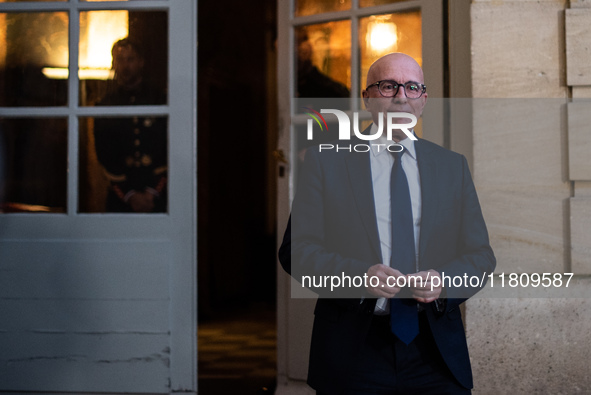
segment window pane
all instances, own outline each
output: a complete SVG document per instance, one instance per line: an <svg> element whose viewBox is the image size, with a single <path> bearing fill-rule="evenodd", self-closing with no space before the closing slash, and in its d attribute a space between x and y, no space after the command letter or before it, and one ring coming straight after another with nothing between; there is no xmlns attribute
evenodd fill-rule
<svg viewBox="0 0 591 395"><path fill-rule="evenodd" d="M349 97L350 79L351 70L350 66L351 58L351 32L350 21L337 21L320 24L297 27L295 33L296 40L297 78L295 91L298 97L313 98L330 98Z"/></svg>
<svg viewBox="0 0 591 395"><path fill-rule="evenodd" d="M130 1L128 0L79 0L82 2L86 2L84 1L90 2L94 2L101 1L105 2L114 1ZM44 0L47 1L51 1L49 0ZM35 0L31 0L29 1L33 1ZM66 0L62 0L60 1L64 1ZM151 0L147 0L149 1Z"/></svg>
<svg viewBox="0 0 591 395"><path fill-rule="evenodd" d="M43 13L0 13L0 106L62 106L67 104L67 80L62 77L57 77L50 72L54 69L68 69L68 17L66 12L45 12Z"/></svg>
<svg viewBox="0 0 591 395"><path fill-rule="evenodd" d="M30 2L34 1L41 2L58 1L68 1L66 0L0 0L0 3L4 3L19 2Z"/></svg>
<svg viewBox="0 0 591 395"><path fill-rule="evenodd" d="M395 3L399 2L408 1L409 0L359 0L359 6L362 7L367 7L381 5Z"/></svg>
<svg viewBox="0 0 591 395"><path fill-rule="evenodd" d="M295 0L295 16L304 16L323 13L337 11L349 10L351 7L351 0Z"/></svg>
<svg viewBox="0 0 591 395"><path fill-rule="evenodd" d="M167 117L136 116L128 117L80 118L79 197L79 212L167 212L167 169L168 165L167 146Z"/></svg>
<svg viewBox="0 0 591 395"><path fill-rule="evenodd" d="M97 105L137 105L166 104L168 47L167 42L167 14L163 12L111 11L90 11L80 13L80 104L84 106Z"/></svg>
<svg viewBox="0 0 591 395"><path fill-rule="evenodd" d="M366 78L368 70L372 63L380 57L391 52L402 52L411 56L422 66L422 49L421 16L420 10L415 11L381 15L375 15L361 19L359 27L359 41L361 61L360 74L359 78L360 84L360 91L364 89L367 85Z"/></svg>
<svg viewBox="0 0 591 395"><path fill-rule="evenodd" d="M0 212L66 212L67 186L67 120L63 118L44 118L10 119L0 119Z"/></svg>

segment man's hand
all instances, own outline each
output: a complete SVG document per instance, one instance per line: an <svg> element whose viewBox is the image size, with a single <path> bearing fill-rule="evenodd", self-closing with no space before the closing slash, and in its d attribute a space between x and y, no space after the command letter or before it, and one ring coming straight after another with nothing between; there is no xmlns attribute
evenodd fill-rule
<svg viewBox="0 0 591 395"><path fill-rule="evenodd" d="M438 282L439 286L432 288L431 278L437 277L441 280L440 274L432 269L427 271L423 271L407 275L408 280L407 283L408 287L411 291L412 297L419 302L424 303L429 303L439 298L442 291L442 281ZM415 280L410 277L412 276L418 276L423 279L422 284L420 280L416 279L416 288L415 285Z"/></svg>
<svg viewBox="0 0 591 395"><path fill-rule="evenodd" d="M375 277L379 278L379 283L377 287L373 287L370 285L371 281L368 281L368 285L367 289L369 293L377 297L393 298L400 290L400 288L396 286L396 277L405 277L401 272L386 265L382 264L377 264L370 267L367 272L368 278ZM393 286L388 286L388 278L390 278L389 283ZM374 285L375 281L373 281Z"/></svg>
<svg viewBox="0 0 591 395"><path fill-rule="evenodd" d="M137 192L132 195L129 199L129 203L131 207L134 212L152 212L154 209L154 195L148 192L144 191L145 192Z"/></svg>

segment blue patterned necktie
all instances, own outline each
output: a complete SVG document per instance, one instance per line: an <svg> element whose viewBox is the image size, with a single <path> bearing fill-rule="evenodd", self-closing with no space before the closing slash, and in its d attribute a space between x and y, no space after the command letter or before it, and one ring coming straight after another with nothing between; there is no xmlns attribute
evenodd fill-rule
<svg viewBox="0 0 591 395"><path fill-rule="evenodd" d="M409 188L407 179L401 163L402 156L404 153L404 149L399 152L392 152L395 159L392 169L390 189L391 197L391 231L392 237L390 266L406 275L415 272L415 247L412 208ZM401 341L408 345L418 335L419 331L417 303L412 299L392 298L390 302L391 330Z"/></svg>

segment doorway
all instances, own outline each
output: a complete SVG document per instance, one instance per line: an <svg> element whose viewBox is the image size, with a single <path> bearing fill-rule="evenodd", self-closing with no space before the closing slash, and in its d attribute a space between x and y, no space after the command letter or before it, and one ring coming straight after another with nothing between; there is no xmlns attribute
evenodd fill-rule
<svg viewBox="0 0 591 395"><path fill-rule="evenodd" d="M250 3L238 0L224 0L220 2L198 2L199 65L198 130L198 230L199 236L198 249L199 321L198 330L199 392L212 395L234 393L253 394L271 392L276 378L276 191L274 151L277 143L275 34L276 28L276 0L265 0L255 7Z"/></svg>

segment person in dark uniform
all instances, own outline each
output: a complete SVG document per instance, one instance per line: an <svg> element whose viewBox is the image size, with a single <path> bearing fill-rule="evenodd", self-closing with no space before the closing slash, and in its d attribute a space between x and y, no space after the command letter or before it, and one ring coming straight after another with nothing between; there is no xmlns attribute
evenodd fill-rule
<svg viewBox="0 0 591 395"><path fill-rule="evenodd" d="M297 96L300 98L347 98L351 95L349 89L344 85L321 72L312 62L313 47L306 33L302 32L298 34L297 59Z"/></svg>
<svg viewBox="0 0 591 395"><path fill-rule="evenodd" d="M94 124L94 131L96 154L110 182L106 205L106 212L165 212L167 200L167 121L165 117L136 116L128 117L96 118ZM128 37L115 43L112 49L114 80L113 88L97 105L109 106L132 105L150 105L165 104L166 100L165 94L154 89L145 82L144 73L144 58L140 47Z"/></svg>

